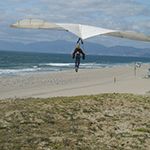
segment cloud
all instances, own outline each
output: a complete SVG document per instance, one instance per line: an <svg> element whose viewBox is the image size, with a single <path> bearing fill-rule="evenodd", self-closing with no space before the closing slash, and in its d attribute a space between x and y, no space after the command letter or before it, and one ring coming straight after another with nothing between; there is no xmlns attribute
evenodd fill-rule
<svg viewBox="0 0 150 150"><path fill-rule="evenodd" d="M100 8L99 6L99 11L103 13L108 16L112 16L116 18L121 18L131 16L129 17L133 16L144 15L146 14L144 13L148 11L149 13L148 7L146 5L140 4L130 0L126 1L128 0L115 0L117 1L113 1L111 5L109 3L105 3L105 5L101 6Z"/></svg>
<svg viewBox="0 0 150 150"><path fill-rule="evenodd" d="M8 2L15 3L27 2L27 0L0 0L0 2L6 2L4 3Z"/></svg>
<svg viewBox="0 0 150 150"><path fill-rule="evenodd" d="M135 16L140 15L145 16L149 16L149 12L150 12L147 5L138 3L134 1L130 0L92 0L75 0L70 2L69 0L57 0L57 4L54 0L40 0L41 3L46 3L50 6L47 8L57 8L52 10L56 13L61 11L59 10L62 10L61 13L66 14L71 11L73 13L79 14L84 13L98 12L96 13L100 15L103 14L104 14L107 16L112 16L116 18L121 18L131 16Z"/></svg>

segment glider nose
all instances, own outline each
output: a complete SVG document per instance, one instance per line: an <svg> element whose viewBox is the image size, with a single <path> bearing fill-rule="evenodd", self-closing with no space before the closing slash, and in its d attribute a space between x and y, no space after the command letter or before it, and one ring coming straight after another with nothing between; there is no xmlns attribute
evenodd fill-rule
<svg viewBox="0 0 150 150"><path fill-rule="evenodd" d="M10 25L10 27L17 27L17 26L16 22L15 24Z"/></svg>
<svg viewBox="0 0 150 150"><path fill-rule="evenodd" d="M17 27L14 25L10 25L10 27Z"/></svg>

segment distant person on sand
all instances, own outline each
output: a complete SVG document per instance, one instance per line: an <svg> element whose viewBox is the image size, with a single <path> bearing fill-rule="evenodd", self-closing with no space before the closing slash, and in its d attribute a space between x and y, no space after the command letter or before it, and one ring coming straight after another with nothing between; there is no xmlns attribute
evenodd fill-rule
<svg viewBox="0 0 150 150"><path fill-rule="evenodd" d="M85 53L83 53L83 52L79 45L75 48L75 49L73 53L72 52L72 56L73 60L75 58L75 67L75 71L78 72L78 70L80 63L80 54L82 54L82 58L84 61L85 57ZM75 57L75 53L76 55L76 59Z"/></svg>
<svg viewBox="0 0 150 150"><path fill-rule="evenodd" d="M114 77L114 83L116 83L116 77Z"/></svg>

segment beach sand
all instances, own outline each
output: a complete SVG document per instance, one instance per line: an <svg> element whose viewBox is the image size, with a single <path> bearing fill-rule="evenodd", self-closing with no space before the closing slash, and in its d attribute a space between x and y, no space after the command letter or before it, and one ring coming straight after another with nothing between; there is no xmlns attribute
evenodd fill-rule
<svg viewBox="0 0 150 150"><path fill-rule="evenodd" d="M52 73L32 75L20 76L0 78L0 99L17 98L39 97L45 98L50 97L69 96L86 95L106 93L124 93L143 94L150 93L150 79L144 79L141 77L147 75L148 69L150 65L143 65L139 68L136 68L136 75L135 77L134 66L129 66L117 67L107 68L89 69L79 70L78 74L74 70L68 71L61 71L56 73ZM116 78L116 82L114 82L114 78Z"/></svg>

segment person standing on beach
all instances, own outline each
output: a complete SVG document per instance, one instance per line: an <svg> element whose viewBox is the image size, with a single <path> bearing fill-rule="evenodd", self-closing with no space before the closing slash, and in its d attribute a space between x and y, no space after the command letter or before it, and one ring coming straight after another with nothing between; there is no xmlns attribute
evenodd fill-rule
<svg viewBox="0 0 150 150"><path fill-rule="evenodd" d="M75 58L75 67L75 71L78 72L78 70L80 63L80 54L82 54L82 58L84 61L85 57L85 53L83 53L83 52L79 45L75 48L75 49L73 53L72 52L72 56L73 60ZM76 59L75 57L75 53L76 55Z"/></svg>

